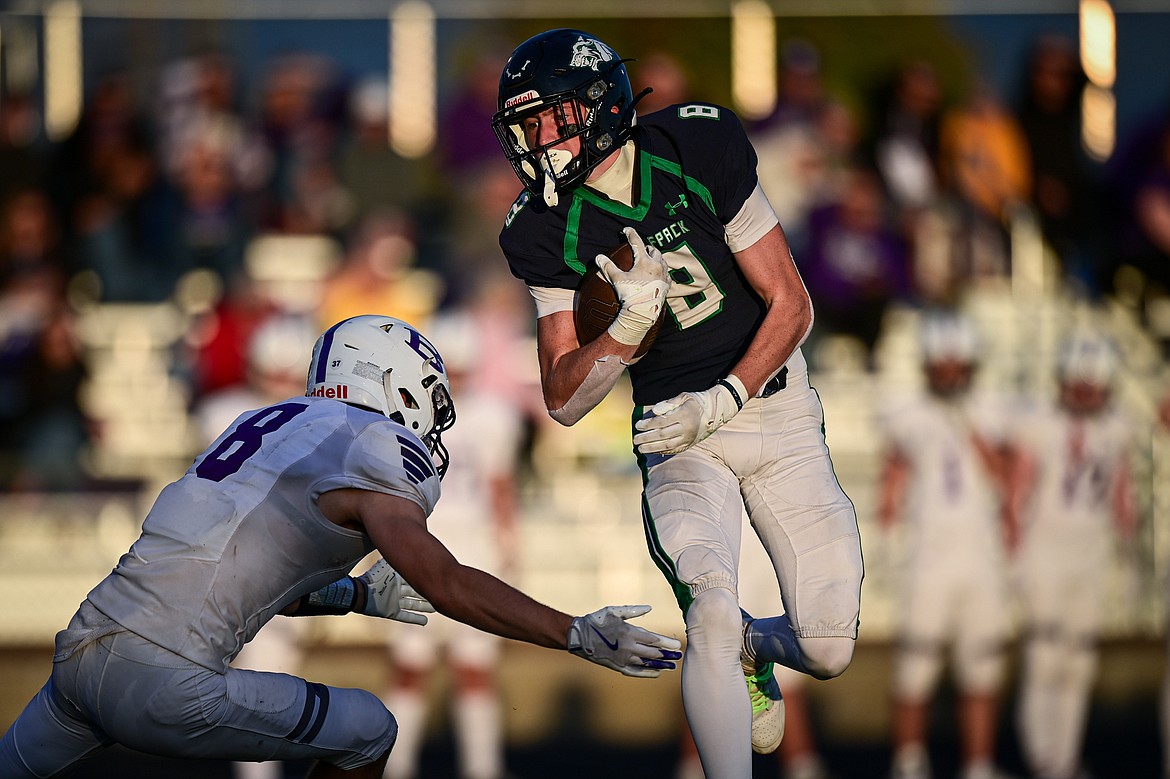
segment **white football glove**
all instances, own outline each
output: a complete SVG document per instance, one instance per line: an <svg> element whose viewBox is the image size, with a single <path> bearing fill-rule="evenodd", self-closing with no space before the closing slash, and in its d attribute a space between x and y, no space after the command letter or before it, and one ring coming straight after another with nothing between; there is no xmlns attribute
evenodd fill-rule
<svg viewBox="0 0 1170 779"><path fill-rule="evenodd" d="M418 593L383 559L379 559L374 565L357 579L365 584L367 593L365 605L361 613L368 615L414 624L425 625L428 620L423 612L432 613L436 611L430 602Z"/></svg>
<svg viewBox="0 0 1170 779"><path fill-rule="evenodd" d="M623 232L633 251L634 261L629 271L622 271L606 254L598 254L594 261L602 274L614 288L621 306L615 321L608 327L608 332L616 341L628 345L639 345L651 327L657 322L671 284L667 265L660 251L655 247L646 245L633 228L625 227Z"/></svg>
<svg viewBox="0 0 1170 779"><path fill-rule="evenodd" d="M686 392L652 406L649 415L635 423L636 432L632 441L639 454L677 454L707 438L739 412L748 395L744 384L733 373L709 389L701 392Z"/></svg>
<svg viewBox="0 0 1170 779"><path fill-rule="evenodd" d="M652 678L659 676L662 670L674 669L681 658L681 643L676 639L661 635L627 623L626 620L646 614L652 609L649 605L608 606L588 615L574 618L568 634L568 649L571 653L629 676Z"/></svg>

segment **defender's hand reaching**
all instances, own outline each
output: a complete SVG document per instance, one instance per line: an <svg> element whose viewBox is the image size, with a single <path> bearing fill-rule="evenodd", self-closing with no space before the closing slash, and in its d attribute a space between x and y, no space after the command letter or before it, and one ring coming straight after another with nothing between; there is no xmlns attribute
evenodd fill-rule
<svg viewBox="0 0 1170 779"><path fill-rule="evenodd" d="M662 670L674 669L681 656L681 643L676 639L657 634L626 622L626 620L646 614L652 609L649 605L609 606L585 616L576 617L571 624L568 636L568 648L571 653L629 676L653 678L659 676Z"/></svg>

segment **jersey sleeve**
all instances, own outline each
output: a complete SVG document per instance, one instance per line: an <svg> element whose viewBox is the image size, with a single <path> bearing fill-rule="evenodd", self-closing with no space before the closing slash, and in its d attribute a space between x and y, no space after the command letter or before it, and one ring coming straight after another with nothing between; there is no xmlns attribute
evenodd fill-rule
<svg viewBox="0 0 1170 779"><path fill-rule="evenodd" d="M581 274L564 261L567 219L565 204L550 209L526 190L519 197L509 212L499 236L499 245L508 262L511 273L530 287L575 290L580 282Z"/></svg>
<svg viewBox="0 0 1170 779"><path fill-rule="evenodd" d="M1019 416L1019 401L1008 395L989 395L975 398L972 404L970 418L977 432L990 442L999 445L1009 444L1013 441L1014 422Z"/></svg>
<svg viewBox="0 0 1170 779"><path fill-rule="evenodd" d="M1047 407L1034 398L1025 398L1018 403L1011 409L1010 430L1010 443L1032 456L1038 456L1046 445L1045 439L1049 434L1050 426L1047 422L1048 412Z"/></svg>
<svg viewBox="0 0 1170 779"><path fill-rule="evenodd" d="M358 431L346 453L341 471L318 482L315 491L318 495L334 489L351 488L380 492L405 498L418 504L429 517L440 495L439 478L427 448L415 435L402 426L385 419L380 419Z"/></svg>

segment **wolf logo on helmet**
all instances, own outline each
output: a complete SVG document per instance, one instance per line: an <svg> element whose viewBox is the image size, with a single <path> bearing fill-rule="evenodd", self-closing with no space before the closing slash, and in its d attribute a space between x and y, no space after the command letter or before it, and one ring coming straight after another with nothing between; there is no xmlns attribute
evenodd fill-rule
<svg viewBox="0 0 1170 779"><path fill-rule="evenodd" d="M614 59L616 55L604 44L595 39L581 36L573 46L573 52L569 67L574 68L590 68L595 71L599 71L601 63L608 62Z"/></svg>
<svg viewBox="0 0 1170 779"><path fill-rule="evenodd" d="M449 455L441 440L441 433L454 425L455 411L442 358L437 349L408 323L391 317L364 315L344 320L327 330L316 342L306 384L306 396L335 398L377 412L404 425L427 445L441 479L447 469Z"/></svg>

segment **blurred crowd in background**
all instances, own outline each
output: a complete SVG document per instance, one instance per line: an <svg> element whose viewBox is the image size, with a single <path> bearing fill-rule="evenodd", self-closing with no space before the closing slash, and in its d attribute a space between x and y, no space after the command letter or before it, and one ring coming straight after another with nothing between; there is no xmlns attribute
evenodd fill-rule
<svg viewBox="0 0 1170 779"><path fill-rule="evenodd" d="M160 340L166 362L152 380L177 388L183 423L151 442L159 451L197 453L242 409L300 392L314 334L343 317L377 311L410 321L434 339L467 392L491 399L456 404L464 426L480 401L498 418L512 418L516 473L522 476L546 421L535 372L531 301L499 253L496 235L520 188L491 131L499 73L508 52L493 44L476 55L439 109L437 147L423 158L403 158L388 143L388 98L385 77L351 73L325 53L305 51L276 55L250 83L228 51L182 55L159 69L146 93L140 75L114 69L88 85L80 121L70 136L56 143L44 138L36 94L6 92L0 103L0 492L19 493L133 488L133 470L118 474L102 466L114 432L99 371L124 370L103 334L94 330L119 312L174 310L181 324ZM878 376L892 311L959 312L980 291L1012 293L1020 225L1033 226L1043 238L1047 295L1093 310L1123 301L1163 361L1170 353L1170 82L1148 85L1165 93L1164 107L1118 140L1109 160L1092 160L1083 149L1081 93L1086 81L1074 38L1037 35L1011 92L975 72L956 88L929 58L912 57L875 76L864 89L839 90L831 77L832 63L814 42L799 36L781 40L778 65L778 102L769 116L745 121L758 153L760 179L784 227L815 306L816 322L806 348L812 376L846 366L864 376ZM654 88L637 107L642 116L681 101L716 99L693 88L697 75L679 51L658 48L626 53L635 89ZM939 674L935 666L914 670L902 688L920 703ZM978 420L1004 428L1032 425L1007 412ZM996 348L995 333L984 333L980 351L964 354L972 364ZM1128 505L1124 531L1132 538L1143 506ZM516 565L514 537L501 551L505 571ZM503 512L506 534L516 535L512 506ZM1027 704L1045 714L1043 689ZM802 749L797 719L788 749ZM998 487L984 474L985 504ZM132 402L121 416L147 413ZM921 733L898 735L913 747ZM825 416L842 414L829 399Z"/></svg>
<svg viewBox="0 0 1170 779"><path fill-rule="evenodd" d="M285 53L267 63L260 82L244 84L230 54L219 52L179 58L161 69L146 96L126 72L107 72L88 88L80 121L69 138L50 144L41 133L36 95L15 93L0 98L0 486L8 490L87 488L83 454L104 432L82 400L88 365L77 331L77 311L94 304L177 302L191 318L169 370L183 381L191 409L208 394L245 381L248 338L262 321L277 313L302 315L321 327L349 314L387 310L426 328L431 317L496 298L494 315L512 319L502 329L522 337L531 322L523 292L515 293L495 242L500 222L519 189L489 129L502 51L484 51L440 110L438 146L422 159L401 158L387 143L387 91L384 77L349 74L325 54ZM808 352L817 370L817 344L827 336L847 336L869 370L889 306L955 306L971 288L1011 282L1010 226L1016 218L1035 218L1055 258L1061 287L1092 303L1114 294L1120 278L1128 294L1160 299L1170 280L1170 112L1120 142L1108 163L1092 162L1082 148L1080 92L1085 82L1074 40L1052 35L1036 39L1016 94L1005 94L977 75L960 90L947 90L929 59L910 60L883 76L868 94L840 97L829 87L820 51L806 39L785 39L780 50L778 104L770 116L747 123L760 156L759 175L788 235L818 314ZM261 249L272 235L328 238L334 256L321 260L315 292L291 300L265 290L256 275L282 261ZM674 51L644 51L631 69L636 85L655 88L639 107L643 115L681 100L707 98L691 91L686 63Z"/></svg>

